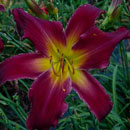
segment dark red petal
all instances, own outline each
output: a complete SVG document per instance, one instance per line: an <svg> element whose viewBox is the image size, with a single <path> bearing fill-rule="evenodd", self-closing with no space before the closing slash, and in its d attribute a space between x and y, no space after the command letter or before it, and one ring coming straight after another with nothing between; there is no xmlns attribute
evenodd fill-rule
<svg viewBox="0 0 130 130"><path fill-rule="evenodd" d="M48 67L45 67L44 59L42 55L40 54L35 54L31 53L33 54L29 53L31 54L23 54L12 57L7 59L2 63L0 65L0 84L1 84L8 80L12 80L22 78L31 78L31 79L35 78L40 74L48 69Z"/></svg>
<svg viewBox="0 0 130 130"><path fill-rule="evenodd" d="M107 116L107 114L111 111L112 107L112 101L111 103L109 95L105 92L105 90L104 89L95 78L94 79L91 75L84 71L77 70L73 76L72 74L72 85L74 89L78 94L82 100L86 103L91 111L96 117L99 121L100 121Z"/></svg>
<svg viewBox="0 0 130 130"><path fill-rule="evenodd" d="M64 100L66 96L70 91L70 78L65 78L67 79L63 81L60 77L58 77L55 75L49 70L40 76L32 85L28 94L30 102L31 102L31 111L27 119L27 128L30 130L38 129L39 130L49 129L52 126L56 126L58 122L58 119L64 114L67 109L68 105L64 102Z"/></svg>
<svg viewBox="0 0 130 130"><path fill-rule="evenodd" d="M48 56L50 51L55 50L55 48L61 48L59 47L66 45L65 38L62 25L60 22L53 22L36 18L32 16L27 13L26 13L21 9L14 9L13 11L14 19L17 25L19 31L23 30L24 33L23 38L27 38L32 41L36 49L41 52L45 55Z"/></svg>
<svg viewBox="0 0 130 130"><path fill-rule="evenodd" d="M76 57L74 62L78 64L76 65L81 67L79 68L85 68L89 69L96 68L106 68L108 66L110 57L112 54L112 52L115 47L121 40L125 39L130 38L130 34L129 30L128 30L124 27L119 28L117 31L109 33L106 33L98 29L97 27L93 27L87 32L82 35L81 36L79 41L74 45L72 49L75 51L78 50L80 50L80 52L79 56Z"/></svg>
<svg viewBox="0 0 130 130"><path fill-rule="evenodd" d="M2 40L0 38L0 54L2 51L4 46Z"/></svg>
<svg viewBox="0 0 130 130"><path fill-rule="evenodd" d="M66 30L67 44L71 44L72 45L78 41L80 37L80 35L84 33L91 27L95 24L95 22L96 18L100 15L102 11L99 9L93 6L93 5L86 4L81 6L80 6L74 13L70 19L67 25Z"/></svg>
<svg viewBox="0 0 130 130"><path fill-rule="evenodd" d="M0 4L0 11L4 12L5 10L4 6Z"/></svg>

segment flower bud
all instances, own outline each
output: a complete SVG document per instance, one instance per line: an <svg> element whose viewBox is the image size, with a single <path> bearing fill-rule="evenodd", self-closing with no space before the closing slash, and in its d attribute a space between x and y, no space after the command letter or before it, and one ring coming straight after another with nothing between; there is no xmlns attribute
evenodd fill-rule
<svg viewBox="0 0 130 130"><path fill-rule="evenodd" d="M108 16L109 20L109 22L113 22L120 16L122 8L123 7L119 6L118 7L114 9L112 13Z"/></svg>
<svg viewBox="0 0 130 130"><path fill-rule="evenodd" d="M25 1L29 8L36 16L44 19L48 19L48 14L47 16L44 12L34 0L25 0Z"/></svg>
<svg viewBox="0 0 130 130"><path fill-rule="evenodd" d="M53 3L51 2L50 2L46 5L47 11L48 11L50 15L56 15L58 13L58 9L54 7Z"/></svg>
<svg viewBox="0 0 130 130"><path fill-rule="evenodd" d="M107 15L105 19L102 24L104 28L107 24L108 25L111 23L115 22L117 20L121 13L122 8L121 4L123 0L112 0L111 4L108 10Z"/></svg>
<svg viewBox="0 0 130 130"><path fill-rule="evenodd" d="M110 15L114 12L116 11L114 10L118 10L117 9L122 2L124 0L112 0L111 4L108 10L107 14Z"/></svg>

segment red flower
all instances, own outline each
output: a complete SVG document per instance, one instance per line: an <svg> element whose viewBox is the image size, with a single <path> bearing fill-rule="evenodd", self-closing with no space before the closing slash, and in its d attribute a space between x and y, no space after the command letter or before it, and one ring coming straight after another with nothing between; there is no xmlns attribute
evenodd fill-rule
<svg viewBox="0 0 130 130"><path fill-rule="evenodd" d="M19 30L23 29L24 33L23 38L27 38L32 41L34 45L37 52L28 54L23 54L10 58L6 60L0 64L0 82L1 84L8 80L12 80L22 78L36 78L29 91L28 96L31 103L31 111L27 119L27 127L29 130L40 129L48 129L52 126L56 126L60 117L64 114L68 106L64 100L72 88L77 92L80 97L88 106L91 111L97 118L100 122L112 109L112 103L109 96L105 91L98 81L87 72L84 70L88 69L101 68L106 68L109 64L109 59L115 46L122 40L126 38L130 38L130 32L126 28L122 27L115 32L107 33L100 30L95 26L95 20L102 12L101 10L93 6L85 4L78 8L70 19L64 32L63 28L60 22L54 21L53 22L40 19L33 17L26 13L21 9L14 9L13 12L14 18Z"/></svg>

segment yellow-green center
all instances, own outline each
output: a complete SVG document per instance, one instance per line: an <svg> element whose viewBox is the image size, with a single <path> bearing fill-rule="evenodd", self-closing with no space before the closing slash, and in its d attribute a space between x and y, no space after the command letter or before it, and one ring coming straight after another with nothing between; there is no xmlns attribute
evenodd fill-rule
<svg viewBox="0 0 130 130"><path fill-rule="evenodd" d="M66 57L62 52L61 54L59 50L57 50L58 54L56 58L52 56L50 56L50 60L51 66L53 71L56 76L60 76L63 72L64 74L64 71L68 71L73 74L74 74L73 60L68 58L69 57Z"/></svg>

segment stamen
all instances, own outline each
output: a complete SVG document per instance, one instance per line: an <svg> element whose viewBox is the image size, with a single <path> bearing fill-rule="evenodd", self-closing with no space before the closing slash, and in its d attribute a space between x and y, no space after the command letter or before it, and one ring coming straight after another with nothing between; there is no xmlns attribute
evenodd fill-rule
<svg viewBox="0 0 130 130"><path fill-rule="evenodd" d="M60 53L59 49L57 49L57 52Z"/></svg>
<svg viewBox="0 0 130 130"><path fill-rule="evenodd" d="M59 49L57 49L58 54L60 57L61 54Z"/></svg>
<svg viewBox="0 0 130 130"><path fill-rule="evenodd" d="M73 59L71 64L73 69L73 75L75 73L74 70L73 61Z"/></svg>
<svg viewBox="0 0 130 130"><path fill-rule="evenodd" d="M60 63L62 71L63 74L64 71L64 59L63 55L64 57L63 53L60 59Z"/></svg>
<svg viewBox="0 0 130 130"><path fill-rule="evenodd" d="M52 56L50 56L50 61L52 68L53 71L56 76L60 77L61 76L57 74L54 68L54 66L52 60Z"/></svg>
<svg viewBox="0 0 130 130"><path fill-rule="evenodd" d="M66 61L69 66L70 70L72 73L72 74L76 73L74 71L73 62L73 60L71 65L69 61L66 57L65 59Z"/></svg>

